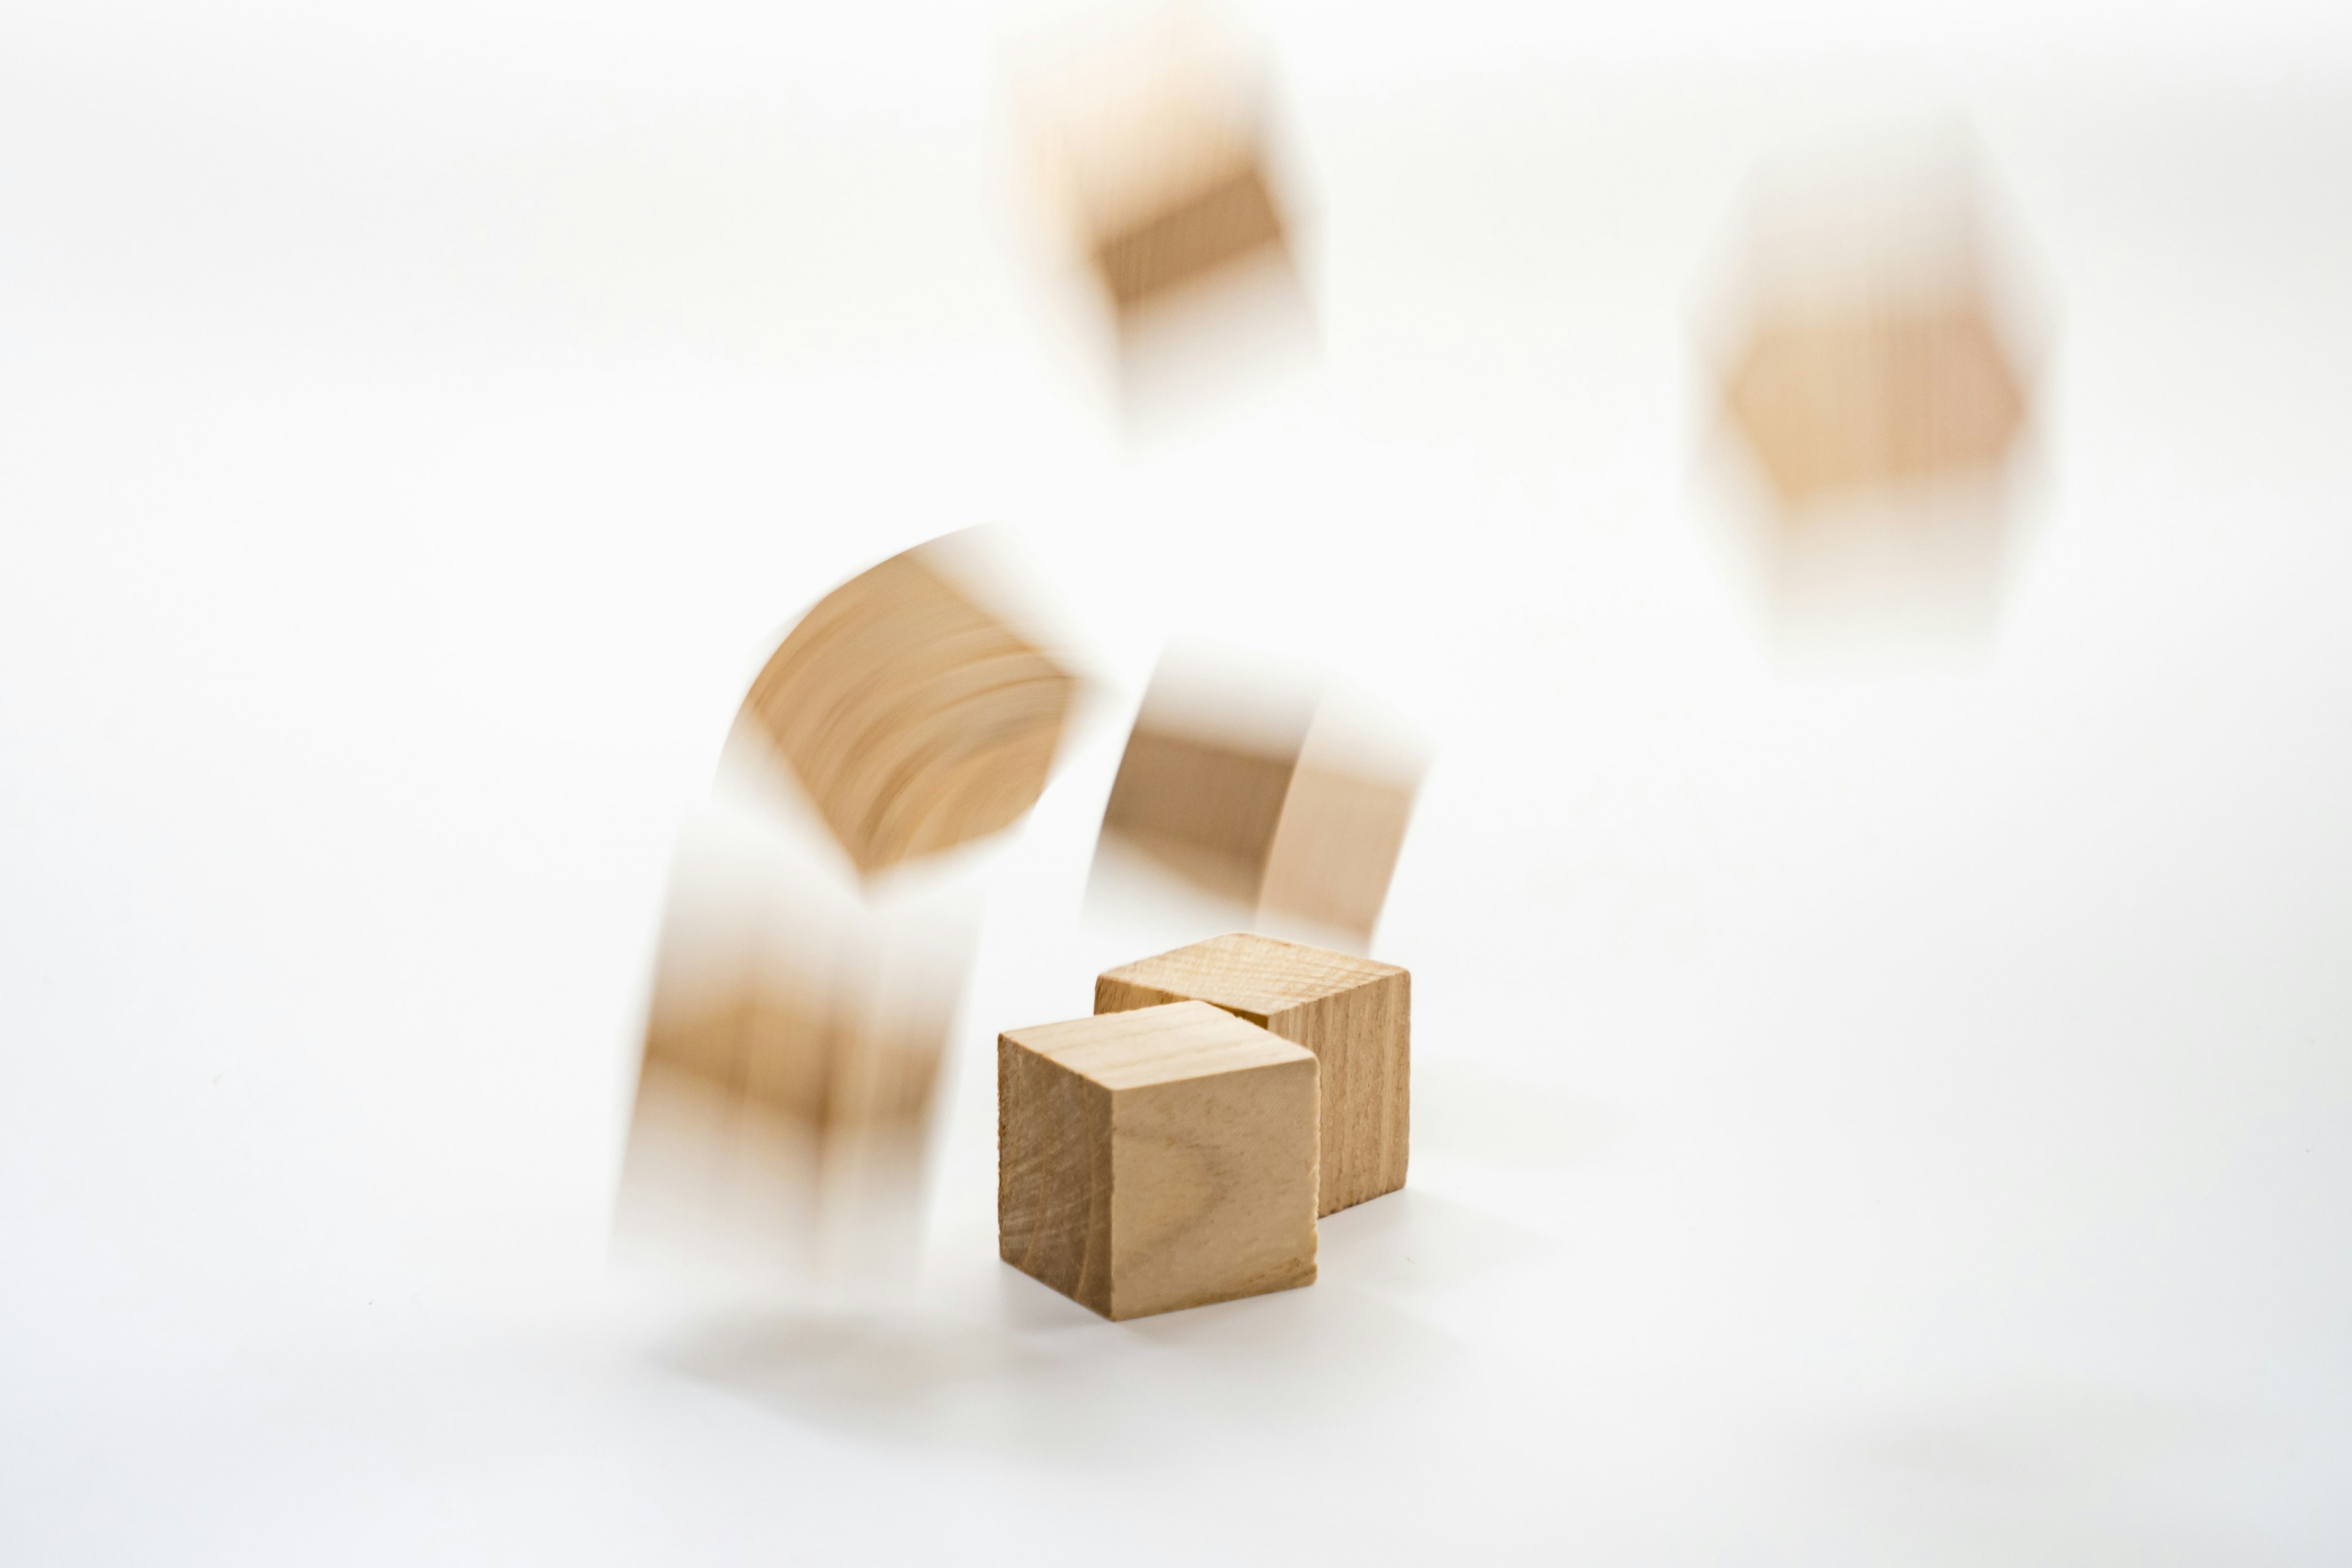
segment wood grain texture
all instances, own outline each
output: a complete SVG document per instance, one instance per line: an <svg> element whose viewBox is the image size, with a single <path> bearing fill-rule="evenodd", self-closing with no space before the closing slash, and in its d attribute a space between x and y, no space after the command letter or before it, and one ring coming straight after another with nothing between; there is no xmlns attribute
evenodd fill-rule
<svg viewBox="0 0 2352 1568"><path fill-rule="evenodd" d="M1313 1283L1315 1274L1319 1097L1318 1063L1312 1053L1200 1002L1182 1003L1006 1032L998 1037L1000 1251L1003 1260L1107 1317L1132 1318Z"/></svg>
<svg viewBox="0 0 2352 1568"><path fill-rule="evenodd" d="M1234 932L1106 972L1097 980L1095 1007L1099 1016L1188 999L1208 1003L1312 1051L1319 1061L1319 1215L1327 1215L1403 1186L1409 1161L1410 1084L1410 973L1398 966L1252 933Z"/></svg>
<svg viewBox="0 0 2352 1568"><path fill-rule="evenodd" d="M887 560L832 592L803 618L772 657L748 694L740 717L788 763L859 870L869 873L1000 830L1028 810L1043 789L1077 683L1075 679L927 564L919 549Z"/></svg>

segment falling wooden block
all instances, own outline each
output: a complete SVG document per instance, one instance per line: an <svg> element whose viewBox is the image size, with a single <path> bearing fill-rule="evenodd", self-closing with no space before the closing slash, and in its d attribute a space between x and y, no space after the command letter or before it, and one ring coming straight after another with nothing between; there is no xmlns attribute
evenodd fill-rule
<svg viewBox="0 0 2352 1568"><path fill-rule="evenodd" d="M624 1250L730 1268L838 1275L885 1272L910 1260L934 1090L980 925L977 908L952 888L874 904L821 853L822 845L764 811L711 807L690 822L673 864L646 1022L643 1056L615 1219Z"/></svg>
<svg viewBox="0 0 2352 1568"><path fill-rule="evenodd" d="M785 638L751 689L739 721L789 764L827 825L860 871L870 873L1001 830L1024 815L1042 793L1077 684L1075 678L961 587L927 546L895 556L840 586L814 607Z"/></svg>
<svg viewBox="0 0 2352 1568"><path fill-rule="evenodd" d="M1096 981L1096 1013L1114 1016L1184 999L1207 1003L1311 1050L1320 1064L1320 1172L1318 1215L1329 1214L1402 1187L1408 1163L1410 1047L1410 974L1401 967L1252 933L1235 932L1105 972Z"/></svg>
<svg viewBox="0 0 2352 1568"><path fill-rule="evenodd" d="M1940 132L1891 126L1783 159L1761 171L1715 327L1723 405L1785 511L1816 512L1822 505L1998 469L2025 428L2032 397L2031 353L2020 340L2021 318L2032 315L1995 235L1972 147Z"/></svg>
<svg viewBox="0 0 2352 1568"><path fill-rule="evenodd" d="M1201 1002L1179 1003L1011 1031L998 1037L1000 1255L1007 1262L1109 1319L1127 1319L1310 1284L1316 1279L1318 1068L1312 1053Z"/></svg>
<svg viewBox="0 0 2352 1568"><path fill-rule="evenodd" d="M1965 297L1923 303L1856 302L1833 311L1791 312L1760 321L1724 388L1725 405L1784 501L1800 504L1821 497L1990 468L2003 458L2023 425L2028 395L1979 300Z"/></svg>
<svg viewBox="0 0 2352 1568"><path fill-rule="evenodd" d="M1097 215L1091 261L1122 320L1171 289L1263 250L1282 248L1285 227L1261 167L1245 145L1214 149L1181 184L1130 197L1117 209Z"/></svg>
<svg viewBox="0 0 2352 1568"><path fill-rule="evenodd" d="M1399 726L1375 720L1350 702L1299 691L1273 694L1233 670L1211 676L1182 660L1166 660L1138 714L1105 808L1103 832L1213 895L1249 907L1262 921L1327 941L1366 942L1379 921L1412 809L1423 758Z"/></svg>
<svg viewBox="0 0 2352 1568"><path fill-rule="evenodd" d="M1265 89L1260 71L1232 40L1192 19L1171 16L1130 31L1122 27L1078 47L1021 93L1043 175L1066 205L1080 248L1124 328L1153 303L1253 258L1286 258L1286 226L1269 165Z"/></svg>

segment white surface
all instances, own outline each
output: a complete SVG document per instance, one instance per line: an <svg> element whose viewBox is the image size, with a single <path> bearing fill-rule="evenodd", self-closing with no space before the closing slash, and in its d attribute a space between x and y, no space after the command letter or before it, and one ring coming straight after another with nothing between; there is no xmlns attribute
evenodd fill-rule
<svg viewBox="0 0 2352 1568"><path fill-rule="evenodd" d="M1323 368L1130 455L1007 221L993 20L979 9L16 6L0 17L0 1554L9 1563L1433 1561L1856 1563L2337 1563L2352 1556L2352 109L2344 23L2332 8L1627 8L1623 16L1273 6L1265 25L1313 203ZM611 1303L603 1244L664 862L774 629L847 572L919 538L993 517L1018 523L1129 701L1171 630L1318 660L1402 707L1441 746L1376 950L1416 973L1415 1161L1406 1194L1327 1221L1315 1289L1125 1326L1098 1322L995 1263L986 1043L995 1028L1083 1012L1094 968L1130 953L1075 921L1120 714L1103 715L995 873L921 1297L880 1319L655 1329ZM1687 320L1748 168L1822 129L1940 105L1970 116L2056 302L2043 486L1995 647L1979 667L1860 679L1777 672L1711 540Z"/></svg>

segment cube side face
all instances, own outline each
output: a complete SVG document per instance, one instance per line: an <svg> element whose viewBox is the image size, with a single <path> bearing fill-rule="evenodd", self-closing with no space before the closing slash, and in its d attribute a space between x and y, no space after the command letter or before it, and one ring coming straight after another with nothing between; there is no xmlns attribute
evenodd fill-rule
<svg viewBox="0 0 2352 1568"><path fill-rule="evenodd" d="M1108 1092L1004 1035L998 1041L999 1251L1003 1260L1100 1314L1111 1314L1113 1190L1111 1097Z"/></svg>
<svg viewBox="0 0 2352 1568"><path fill-rule="evenodd" d="M1112 1283L1108 1317L1129 1319L1311 1284L1316 1277L1316 1226L1319 1160L1319 1070L1314 1058L1301 1057L1283 1063L1121 1090L1112 1098Z"/></svg>
<svg viewBox="0 0 2352 1568"><path fill-rule="evenodd" d="M1322 1170L1318 1213L1327 1215L1396 1190L1405 1184L1409 1158L1410 1103L1410 975L1402 972L1269 1017L1267 1028L1312 1050L1321 1064Z"/></svg>

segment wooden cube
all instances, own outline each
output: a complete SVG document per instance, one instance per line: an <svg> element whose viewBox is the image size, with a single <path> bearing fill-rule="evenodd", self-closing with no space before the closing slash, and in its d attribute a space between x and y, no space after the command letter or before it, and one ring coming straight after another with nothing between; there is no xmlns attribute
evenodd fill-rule
<svg viewBox="0 0 2352 1568"><path fill-rule="evenodd" d="M827 595L789 634L754 682L739 720L789 763L835 837L861 871L869 873L1003 829L1030 809L1045 784L1078 681L962 589L928 545L887 560Z"/></svg>
<svg viewBox="0 0 2352 1568"><path fill-rule="evenodd" d="M1199 1001L1180 1003L1010 1031L999 1036L1000 1248L1003 1259L1106 1317L1121 1320L1310 1284L1316 1277L1318 1066L1312 1053Z"/></svg>
<svg viewBox="0 0 2352 1568"><path fill-rule="evenodd" d="M1408 1163L1410 974L1401 967L1252 933L1224 935L1106 972L1096 981L1097 1015L1121 1015L1129 1009L1155 1009L1181 998L1205 1002L1311 1050L1320 1062L1320 1173L1318 1217L1403 1186Z"/></svg>
<svg viewBox="0 0 2352 1568"><path fill-rule="evenodd" d="M1409 823L1423 760L1420 744L1397 725L1336 693L1283 689L1278 682L1171 656L1163 660L1139 711L1104 811L1102 837L1138 853L1201 890L1244 907L1251 923L1328 943L1367 944L1379 921Z"/></svg>
<svg viewBox="0 0 2352 1568"><path fill-rule="evenodd" d="M1787 311L1759 321L1724 388L1725 405L1783 501L1792 506L1843 493L1990 468L2004 458L2024 425L2027 391L1981 300L1963 297L1907 307L1860 300L1836 310Z"/></svg>
<svg viewBox="0 0 2352 1568"><path fill-rule="evenodd" d="M951 1036L978 929L978 910L953 889L873 903L831 862L820 842L765 811L711 807L691 819L673 863L645 1026L643 1055L615 1215L618 1247L645 1260L799 1275L890 1273L913 1263L938 1068Z"/></svg>

